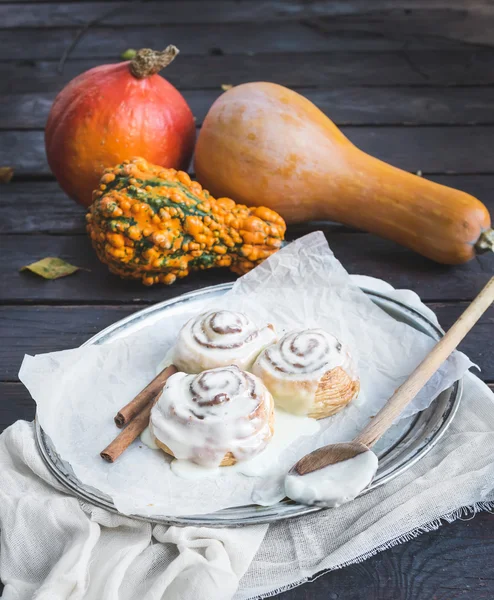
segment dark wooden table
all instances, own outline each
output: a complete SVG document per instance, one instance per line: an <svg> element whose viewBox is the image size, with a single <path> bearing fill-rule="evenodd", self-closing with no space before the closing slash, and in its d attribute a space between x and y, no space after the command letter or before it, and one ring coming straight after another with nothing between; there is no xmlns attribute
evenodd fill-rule
<svg viewBox="0 0 494 600"><path fill-rule="evenodd" d="M494 52L493 45L494 5L488 0L375 0L296 1L200 0L129 2L0 2L0 166L12 166L16 172L12 183L0 187L1 216L0 313L0 431L17 419L33 419L34 404L16 377L23 355L75 347L105 326L149 304L201 287L234 279L228 272L210 272L193 276L171 287L147 288L117 279L97 262L84 231L84 211L61 192L47 167L43 143L43 128L53 97L73 76L93 66L116 61L126 48L161 47L174 42L181 50L181 56L166 70L166 77L183 92L200 124L212 101L221 93L221 85L258 80L274 81L295 88L319 105L358 146L389 162L433 180L468 191L494 209ZM493 600L492 555L494 551L494 516L484 513L466 521L457 521L361 563L324 576L315 582L278 596L283 599L358 600ZM449 326L494 271L494 256L483 256L466 265L453 268L437 265L389 242L327 223L323 228L334 251L349 272L382 277L395 286L414 289L437 313L443 326ZM494 383L494 310L490 310L461 347L482 367L482 378ZM50 283L18 271L21 266L46 256L58 256L89 270ZM83 34L67 58L61 75L56 65L81 30ZM306 225L291 228L291 238L311 230Z"/></svg>

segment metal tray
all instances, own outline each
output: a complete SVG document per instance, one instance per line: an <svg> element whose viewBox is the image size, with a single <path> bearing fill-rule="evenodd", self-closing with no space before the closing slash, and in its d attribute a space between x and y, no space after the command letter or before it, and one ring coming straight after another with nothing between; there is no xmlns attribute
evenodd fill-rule
<svg viewBox="0 0 494 600"><path fill-rule="evenodd" d="M439 440L445 432L458 408L462 392L462 381L457 381L453 386L441 393L428 409L407 420L400 421L374 448L379 458L379 467L375 478L371 485L364 493L386 483L410 467L427 453ZM313 513L323 509L299 504L286 499L274 505L266 507L253 505L225 509L207 515L143 517L137 514L131 517L155 523L182 525L194 525L216 527L236 527L251 524L267 523ZM200 312L204 305L227 292L234 284L228 283L198 290L152 306L136 313L108 327L87 341L84 345L107 343L130 334L161 319L170 318L188 311ZM80 482L75 476L70 466L57 453L51 441L36 421L36 437L39 450L46 464L55 477L73 494L93 504L114 512L118 512L109 496ZM382 294L363 289L370 299L396 320L402 321L435 339L439 339L443 334L441 329L421 313Z"/></svg>

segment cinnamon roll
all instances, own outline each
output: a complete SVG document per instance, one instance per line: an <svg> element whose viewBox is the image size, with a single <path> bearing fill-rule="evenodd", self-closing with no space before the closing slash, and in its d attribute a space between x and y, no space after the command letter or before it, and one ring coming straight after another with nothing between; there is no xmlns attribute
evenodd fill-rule
<svg viewBox="0 0 494 600"><path fill-rule="evenodd" d="M268 347L258 357L252 368L252 372L261 378L272 394L277 405L289 412L319 419L336 413L357 396L360 388L359 380L349 350L332 335L321 329L309 329L291 332L283 336L279 342Z"/></svg>
<svg viewBox="0 0 494 600"><path fill-rule="evenodd" d="M179 372L169 378L160 397L150 413L150 429L158 446L165 452L180 459L186 459L207 467L228 466L252 457L264 449L273 435L274 415L274 404L271 394L257 377L234 366L208 370L196 375Z"/></svg>
<svg viewBox="0 0 494 600"><path fill-rule="evenodd" d="M242 369L249 369L263 348L277 340L272 325L259 328L246 314L225 310L207 312L189 320L183 327L179 333L177 341L171 355L172 360L179 370L189 373L199 373L204 370L231 365L235 365Z"/></svg>

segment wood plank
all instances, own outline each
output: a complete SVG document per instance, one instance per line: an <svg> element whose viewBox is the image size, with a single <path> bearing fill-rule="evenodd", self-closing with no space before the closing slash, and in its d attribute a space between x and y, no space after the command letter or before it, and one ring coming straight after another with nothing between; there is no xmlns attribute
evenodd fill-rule
<svg viewBox="0 0 494 600"><path fill-rule="evenodd" d="M494 51L485 49L473 49L466 51L437 51L369 52L289 53L253 55L193 56L182 55L166 69L166 78L179 89L219 89L223 83L238 84L254 80L273 81L291 87L315 86L320 87L367 86L375 87L390 86L447 86L494 85ZM101 59L67 60L62 74L57 73L58 60L0 61L0 93L57 92L75 76L102 63L118 62L116 51L113 60Z"/></svg>
<svg viewBox="0 0 494 600"><path fill-rule="evenodd" d="M73 233L81 234L85 233L85 209L67 196L55 181L19 182L13 181L2 189L2 211L3 215L0 221L0 234L13 233L19 233L24 234L37 232L50 233Z"/></svg>
<svg viewBox="0 0 494 600"><path fill-rule="evenodd" d="M473 127L469 126L447 127L406 127L384 126L380 128L344 126L342 130L356 146L370 154L408 171L416 172L420 170L424 173L489 173L494 171L491 149L494 132L494 126ZM46 159L44 143L44 135L42 131L16 131L0 131L0 165L12 166L16 175L42 176L51 175Z"/></svg>
<svg viewBox="0 0 494 600"><path fill-rule="evenodd" d="M33 0L0 0L0 4L14 4L14 5L18 4L20 5L31 4ZM47 3L51 1L49 0L36 0L36 3L38 4ZM121 3L121 0L106 0L104 1L110 2ZM80 2L87 3L85 2L89 3L93 0L79 0ZM21 10L24 7L20 7Z"/></svg>
<svg viewBox="0 0 494 600"><path fill-rule="evenodd" d="M47 175L51 175L46 159L44 141L44 133L40 131L6 131L0 133L0 164L3 166L11 166L14 170L14 175L34 175L38 176Z"/></svg>
<svg viewBox="0 0 494 600"><path fill-rule="evenodd" d="M19 382L0 382L0 433L9 426L19 419L30 421L34 420L35 412L35 403L26 388Z"/></svg>
<svg viewBox="0 0 494 600"><path fill-rule="evenodd" d="M489 46L493 45L491 33L494 22L494 10L492 6L483 10L469 12L464 5L463 10L432 10L428 9L403 11L392 11L387 14L378 14L361 16L347 15L337 17L329 16L306 19L306 23L311 25L317 30L325 33L328 37L333 35L335 31L340 31L370 33L379 33L387 39L400 39L405 42L405 48L417 38L426 43L430 43L434 40Z"/></svg>
<svg viewBox="0 0 494 600"><path fill-rule="evenodd" d="M295 22L281 22L274 27L269 23L257 22L253 23L210 24L206 27L200 24L180 25L166 25L157 23L149 27L126 27L124 36L119 28L92 27L85 32L71 52L71 58L118 58L126 49L147 47L160 48L169 43L175 44L184 55L201 55L211 53L235 54L296 52L301 53L339 51L346 50L351 52L401 50L403 46L403 39L386 36L379 31L375 34L370 30L352 32L353 25L325 25L324 30ZM47 60L60 58L73 41L78 29L70 28L59 29L44 28L40 29L4 29L0 38L0 56L13 60ZM461 44L434 37L426 38L411 37L408 44L410 50L445 49L460 48Z"/></svg>
<svg viewBox="0 0 494 600"><path fill-rule="evenodd" d="M0 307L0 331L4 342L0 350L0 381L16 381L18 373L24 354L30 355L67 349L79 346L96 333L113 323L138 310L139 306L133 307L126 306L116 307L85 306L63 307L42 306L22 307Z"/></svg>
<svg viewBox="0 0 494 600"><path fill-rule="evenodd" d="M407 11L415 9L452 10L465 10L465 0L374 0L371 8L367 0L335 0L329 3L324 0L254 0L268 11L270 6L276 11L280 5L280 10L290 11L299 8L304 11L304 4L314 5L314 10L330 15L335 14L369 14L389 11L394 9ZM21 4L26 5L57 4L50 0L4 0L0 0L0 5L5 4L15 6ZM233 5L231 11L235 10L234 4L238 4L240 10L243 4L253 4L252 0L211 0L213 6L217 3L224 2L224 6L227 10L229 5ZM471 10L488 10L492 8L492 0L476 0L467 7ZM89 6L98 3L93 0L75 0L72 4L79 4ZM186 3L191 6L200 5L201 0L178 0L179 3ZM103 5L114 3L122 4L121 0L104 0ZM145 0L151 5L157 3L161 4L160 0ZM175 0L163 0L163 3L175 4Z"/></svg>
<svg viewBox="0 0 494 600"><path fill-rule="evenodd" d="M39 129L44 128L52 104L57 92L40 93L20 94L15 93L3 95L0 99L0 129Z"/></svg>
<svg viewBox="0 0 494 600"><path fill-rule="evenodd" d="M438 530L422 534L417 538L379 553L363 562L330 572L303 586L273 597L276 600L469 600L491 600L494 596L494 580L486 558L494 548L494 515L486 512L476 514L475 518L467 516L450 524L444 523Z"/></svg>
<svg viewBox="0 0 494 600"><path fill-rule="evenodd" d="M205 26L195 21L192 4L188 19L171 25L163 8L148 25L131 23L126 26L124 38L131 48L158 47L168 39L189 54L201 54L218 47L225 53L248 52L293 51L295 44L301 52L336 49L348 49L352 51L371 51L402 48L421 49L454 47L466 43L491 45L490 31L494 22L494 10L467 12L463 10L395 10L364 15L310 15L299 21L278 21L275 27L265 19L256 17L254 10L244 22L215 22L215 13L210 10L197 12L208 13L212 21ZM10 58L55 58L72 40L77 30L72 23L69 27L56 27L57 35L53 36L50 25L36 28L6 29L0 41L0 49L10 48ZM113 57L123 42L120 27L106 27L88 15L85 22L93 22L73 50L74 56L85 57ZM133 10L144 14L150 11L146 3ZM114 8L114 14L123 15L125 8ZM182 5L183 14L187 9L187 5ZM98 11L98 16L106 13Z"/></svg>
<svg viewBox="0 0 494 600"><path fill-rule="evenodd" d="M152 303L169 298L188 291L229 281L234 281L235 277L228 269L217 269L209 271L205 276L203 272L193 274L181 281L175 286L146 287L137 281L125 281L110 273L104 265L99 262L92 248L88 237L84 235L70 236L2 236L1 249L5 265L3 269L0 263L0 279L2 283L2 293L0 303L62 303L66 302L84 304L110 303L114 304L127 303ZM47 281L26 272L19 273L20 267L47 256L57 256L88 270L79 272L63 280ZM3 278L4 271L10 273L8 279Z"/></svg>
<svg viewBox="0 0 494 600"><path fill-rule="evenodd" d="M0 381L15 381L24 355L30 355L67 349L79 346L93 335L107 326L138 310L143 305L131 306L8 306L0 307L0 331L2 342L0 349ZM494 381L494 364L491 358L494 351L494 308L490 308L459 347L482 369L480 376L485 380ZM466 307L467 303L441 304L428 304L436 313L442 326L447 329L458 317ZM173 288L171 296L178 295L183 290L178 286Z"/></svg>
<svg viewBox="0 0 494 600"><path fill-rule="evenodd" d="M326 89L300 88L295 90L312 101L338 125L428 125L493 124L494 87L479 87L473 94L471 89L459 87L450 89L445 93L443 88L412 87L400 88L387 87L379 88L357 88ZM55 91L49 92L18 94L14 93L7 94L0 98L0 129L39 129L44 128L51 105L56 95ZM206 114L213 102L224 92L220 89L215 90L184 90L183 94L197 120L197 124L201 125Z"/></svg>
<svg viewBox="0 0 494 600"><path fill-rule="evenodd" d="M148 1L143 5L129 2L126 6L118 6L114 12L108 2L73 2L69 3L53 2L32 2L26 0L22 10L10 0L0 0L0 28L29 27L63 27L84 26L88 21L97 20L99 25L123 26L130 25L152 25L156 23L178 24L199 23L273 22L321 17L362 16L368 17L374 15L383 18L400 13L410 16L406 11L441 11L445 16L457 11L464 16L466 9L475 13L483 13L493 9L488 2L477 0L474 5L467 6L463 0L381 0L370 3L360 0L328 2L324 0L316 0L309 3L301 1L274 0L261 2L213 0L208 1L208 9L204 10L204 0L174 1Z"/></svg>
<svg viewBox="0 0 494 600"><path fill-rule="evenodd" d="M409 128L389 127L343 127L342 130L356 146L373 156L406 170L414 172L420 170L424 173L473 173L490 172L494 167L494 163L491 156L483 158L491 148L494 131L494 127L439 127L434 126Z"/></svg>
<svg viewBox="0 0 494 600"><path fill-rule="evenodd" d="M489 197L492 193L492 189L494 189L494 178L490 180L491 175L435 175L426 177L440 184L459 189L464 191L478 198L488 207L490 212L494 213L494 202Z"/></svg>
<svg viewBox="0 0 494 600"><path fill-rule="evenodd" d="M18 182L14 180L9 185L2 188L2 218L0 222L0 234L27 234L36 233L85 234L84 208L67 197L55 181ZM494 196L491 192L494 188L494 175L437 175L427 177L441 184L463 190L482 200L491 212L494 216ZM289 231L294 235L307 230L307 226L292 226ZM326 231L343 230L343 226L331 228L328 224L324 224Z"/></svg>
<svg viewBox="0 0 494 600"><path fill-rule="evenodd" d="M106 267L96 258L87 236L3 235L1 242L2 260L0 264L0 280L2 284L2 302L11 304L40 303L118 304L123 303L154 303L198 288L234 280L234 276L226 268L193 274L169 287L165 286L147 287L138 282L122 280L108 272ZM341 233L317 224L313 228L325 231L330 246L348 272L383 278L397 288L413 289L426 301L442 301L471 300L494 272L494 254L485 254L466 264L453 267L437 264L393 243L368 234ZM57 256L86 269L68 277L53 281L46 281L32 274L17 271L23 266L47 256ZM293 228L292 235L297 237L309 231L310 227Z"/></svg>

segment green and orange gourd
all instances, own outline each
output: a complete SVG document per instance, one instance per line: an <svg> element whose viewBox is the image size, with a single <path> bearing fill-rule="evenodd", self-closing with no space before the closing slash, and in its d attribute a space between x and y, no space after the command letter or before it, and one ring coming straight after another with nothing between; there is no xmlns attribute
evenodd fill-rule
<svg viewBox="0 0 494 600"><path fill-rule="evenodd" d="M243 274L267 258L281 246L286 227L283 219L275 212L262 206L251 208L238 204L227 198L213 198L198 182L192 181L186 172L154 166L140 157L105 170L98 187L93 194L93 202L87 215L87 228L98 257L114 273L124 278L138 279L148 286L157 283L170 284L194 271L218 267L228 267L236 273Z"/></svg>

